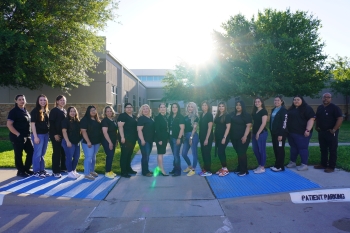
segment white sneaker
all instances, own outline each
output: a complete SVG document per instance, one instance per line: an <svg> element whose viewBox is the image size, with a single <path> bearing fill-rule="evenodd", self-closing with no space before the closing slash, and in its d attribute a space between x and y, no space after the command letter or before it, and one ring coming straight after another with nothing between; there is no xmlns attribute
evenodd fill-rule
<svg viewBox="0 0 350 233"><path fill-rule="evenodd" d="M296 163L291 161L290 161L288 165L285 167L289 168L293 168L296 167Z"/></svg>
<svg viewBox="0 0 350 233"><path fill-rule="evenodd" d="M301 165L297 167L298 172L299 171L303 171L308 170L308 166L305 164L301 164Z"/></svg>
<svg viewBox="0 0 350 233"><path fill-rule="evenodd" d="M270 169L275 172L283 171L282 170L282 168L271 167Z"/></svg>
<svg viewBox="0 0 350 233"><path fill-rule="evenodd" d="M72 179L76 179L77 178L73 171L72 171L68 173L67 177Z"/></svg>
<svg viewBox="0 0 350 233"><path fill-rule="evenodd" d="M73 171L72 171L76 177L77 178L79 178L81 175L80 174L76 172L76 170L75 170Z"/></svg>
<svg viewBox="0 0 350 233"><path fill-rule="evenodd" d="M253 169L253 172L257 171L260 167L259 165L257 168Z"/></svg>
<svg viewBox="0 0 350 233"><path fill-rule="evenodd" d="M265 172L265 168L263 167L259 167L253 172L256 174L260 174Z"/></svg>

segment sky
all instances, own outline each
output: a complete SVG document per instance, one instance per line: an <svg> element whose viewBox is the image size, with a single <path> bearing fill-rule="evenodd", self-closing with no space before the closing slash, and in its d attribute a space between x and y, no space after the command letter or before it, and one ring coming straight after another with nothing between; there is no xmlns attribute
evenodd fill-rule
<svg viewBox="0 0 350 233"><path fill-rule="evenodd" d="M212 47L212 34L214 30L220 31L222 23L226 22L230 17L240 13L245 15L248 19L267 8L282 10L289 8L293 11L300 10L307 11L322 21L322 27L319 31L321 40L326 44L324 52L333 58L337 55L350 57L350 47L348 41L350 41L350 11L350 0L334 0L330 1L320 0L215 0L120 0L119 8L116 12L119 16L113 21L109 21L104 31L99 33L107 38L107 49L129 69L174 69L176 65L183 61L195 64L200 64L210 59Z"/></svg>

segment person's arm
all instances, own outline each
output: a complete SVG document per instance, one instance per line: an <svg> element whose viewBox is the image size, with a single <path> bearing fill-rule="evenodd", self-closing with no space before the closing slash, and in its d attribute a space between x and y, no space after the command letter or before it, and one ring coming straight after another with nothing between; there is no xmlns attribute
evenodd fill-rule
<svg viewBox="0 0 350 233"><path fill-rule="evenodd" d="M279 125L278 141L282 141L283 137L284 136L286 131L288 118L287 111L285 109L281 109L280 111L284 111L279 115L280 121L281 123L282 121L282 125Z"/></svg>
<svg viewBox="0 0 350 233"><path fill-rule="evenodd" d="M146 143L144 139L143 132L142 131L144 126L137 126L138 136L141 142L141 143L143 147Z"/></svg>
<svg viewBox="0 0 350 233"><path fill-rule="evenodd" d="M13 121L8 119L7 122L7 127L10 131L10 132L18 137L20 136L20 133L15 129L13 125Z"/></svg>
<svg viewBox="0 0 350 233"><path fill-rule="evenodd" d="M35 144L39 144L40 142L40 140L37 135L36 129L35 122L31 122L31 127L34 138L34 142Z"/></svg>
<svg viewBox="0 0 350 233"><path fill-rule="evenodd" d="M205 146L206 144L207 146L208 142L211 132L213 126L213 122L208 122L208 128L206 136L204 143Z"/></svg>
<svg viewBox="0 0 350 233"><path fill-rule="evenodd" d="M178 146L181 142L181 139L184 134L185 125L183 124L179 124L180 130L176 143Z"/></svg>
<svg viewBox="0 0 350 233"><path fill-rule="evenodd" d="M267 119L267 115L263 115L265 116L262 116L262 123L259 128L259 129L256 134L256 139L257 141L261 132L262 132L266 125Z"/></svg>
<svg viewBox="0 0 350 233"><path fill-rule="evenodd" d="M340 127L343 121L343 117L338 117L335 125L333 128L334 129L329 130L332 131L330 132L334 134Z"/></svg>
<svg viewBox="0 0 350 233"><path fill-rule="evenodd" d="M62 133L63 137L65 140L67 144L67 148L68 146L69 148L73 146L72 145L70 141L67 133L67 129L66 128L62 128Z"/></svg>
<svg viewBox="0 0 350 233"><path fill-rule="evenodd" d="M85 129L81 128L81 132L84 139L85 139L86 143L88 146L88 148L91 148L92 146L91 141L90 141L87 133L87 129Z"/></svg>
<svg viewBox="0 0 350 233"><path fill-rule="evenodd" d="M242 138L241 139L243 145L246 141L247 139L248 134L249 135L251 127L251 125L253 124L249 123L245 125L247 126L246 127L245 132Z"/></svg>
<svg viewBox="0 0 350 233"><path fill-rule="evenodd" d="M191 133L190 139L189 142L191 146L192 143L192 138L195 132L196 132L197 126L197 122L194 122L193 127L193 129Z"/></svg>
<svg viewBox="0 0 350 233"><path fill-rule="evenodd" d="M312 130L315 119L316 118L310 118L307 122L306 131L305 129L304 136L307 137L310 135L310 131Z"/></svg>
<svg viewBox="0 0 350 233"><path fill-rule="evenodd" d="M121 143L125 144L123 143L125 143L125 138L123 126L124 126L125 122L123 122L119 121L118 124L118 128L121 139Z"/></svg>
<svg viewBox="0 0 350 233"><path fill-rule="evenodd" d="M113 144L109 136L108 131L108 127L102 127L102 131L104 136L106 140L109 144L109 149L112 150L113 148Z"/></svg>
<svg viewBox="0 0 350 233"><path fill-rule="evenodd" d="M224 144L226 143L226 139L229 133L230 129L231 123L227 123L226 125L226 129L222 139L221 143Z"/></svg>

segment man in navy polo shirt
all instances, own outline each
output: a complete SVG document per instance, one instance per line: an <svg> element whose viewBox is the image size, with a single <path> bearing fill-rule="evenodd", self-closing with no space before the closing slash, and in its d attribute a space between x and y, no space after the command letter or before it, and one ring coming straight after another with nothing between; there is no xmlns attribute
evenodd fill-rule
<svg viewBox="0 0 350 233"><path fill-rule="evenodd" d="M338 139L339 129L343 121L342 112L339 107L330 102L332 97L330 93L325 93L322 98L323 104L317 108L316 117L316 129L318 132L318 138L320 147L321 157L321 164L313 166L316 169L324 169L325 172L330 173L334 171L336 165L337 155ZM328 155L328 150L329 152L329 158Z"/></svg>

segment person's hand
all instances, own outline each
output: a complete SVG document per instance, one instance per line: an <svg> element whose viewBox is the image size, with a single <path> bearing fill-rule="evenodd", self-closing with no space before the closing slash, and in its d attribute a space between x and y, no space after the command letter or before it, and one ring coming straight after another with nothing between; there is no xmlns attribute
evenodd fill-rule
<svg viewBox="0 0 350 233"><path fill-rule="evenodd" d="M177 145L180 145L181 144L181 140L179 139L177 139L176 142Z"/></svg>
<svg viewBox="0 0 350 233"><path fill-rule="evenodd" d="M278 136L278 141L282 141L282 136Z"/></svg>
<svg viewBox="0 0 350 233"><path fill-rule="evenodd" d="M259 134L257 133L255 137L256 140L260 139L259 138Z"/></svg>
<svg viewBox="0 0 350 233"><path fill-rule="evenodd" d="M70 148L72 147L72 145L70 141L65 142L67 143L67 147Z"/></svg>
<svg viewBox="0 0 350 233"><path fill-rule="evenodd" d="M35 144L39 144L40 143L40 139L38 137L34 137L34 142Z"/></svg>
<svg viewBox="0 0 350 233"><path fill-rule="evenodd" d="M159 141L158 144L161 145L162 145L162 141Z"/></svg>
<svg viewBox="0 0 350 233"><path fill-rule="evenodd" d="M121 143L124 144L125 142L125 138L123 136L121 139Z"/></svg>
<svg viewBox="0 0 350 233"><path fill-rule="evenodd" d="M204 142L204 146L208 145L208 140L205 140Z"/></svg>
<svg viewBox="0 0 350 233"><path fill-rule="evenodd" d="M54 135L54 137L57 142L61 141L61 136L59 135Z"/></svg>
<svg viewBox="0 0 350 233"><path fill-rule="evenodd" d="M189 139L189 145L192 145L192 139Z"/></svg>
<svg viewBox="0 0 350 233"><path fill-rule="evenodd" d="M309 137L310 136L310 132L305 131L304 134L305 137Z"/></svg>
<svg viewBox="0 0 350 233"><path fill-rule="evenodd" d="M88 148L91 148L92 146L91 142L88 142L87 144Z"/></svg>
<svg viewBox="0 0 350 233"><path fill-rule="evenodd" d="M243 145L246 141L248 139L246 138L248 137L243 136L241 139Z"/></svg>
<svg viewBox="0 0 350 233"><path fill-rule="evenodd" d="M227 143L226 142L226 138L223 138L221 142L223 144Z"/></svg>
<svg viewBox="0 0 350 233"><path fill-rule="evenodd" d="M141 144L143 147L146 143L145 140L141 140Z"/></svg>
<svg viewBox="0 0 350 233"><path fill-rule="evenodd" d="M113 150L113 143L109 143L109 149L112 150Z"/></svg>

